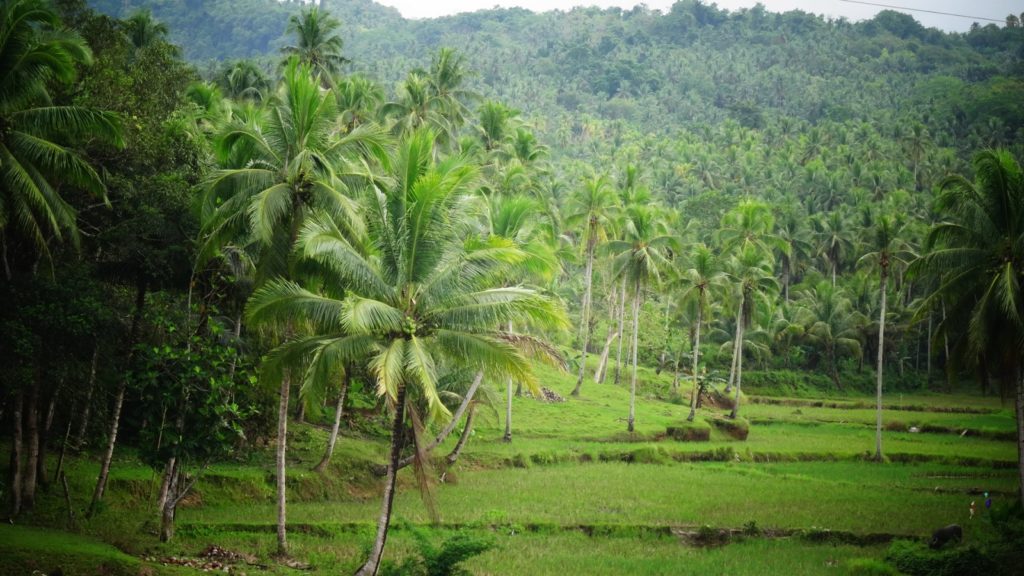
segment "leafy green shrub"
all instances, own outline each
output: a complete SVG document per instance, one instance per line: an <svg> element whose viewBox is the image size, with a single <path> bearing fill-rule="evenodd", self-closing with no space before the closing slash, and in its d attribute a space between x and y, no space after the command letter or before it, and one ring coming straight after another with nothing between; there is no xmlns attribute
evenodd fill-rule
<svg viewBox="0 0 1024 576"><path fill-rule="evenodd" d="M902 573L912 576L990 576L998 573L999 568L993 560L978 548L973 546L959 546L940 551L931 550L922 543L906 541L897 541L892 543L886 554L886 560L893 565Z"/></svg>
<svg viewBox="0 0 1024 576"><path fill-rule="evenodd" d="M472 574L458 565L463 562L488 550L495 546L492 538L475 535L469 532L459 532L446 540L439 546L434 545L426 530L412 528L412 533L416 541L416 547L419 557L408 557L400 564L386 562L382 564L380 572L383 576L467 576Z"/></svg>
<svg viewBox="0 0 1024 576"><path fill-rule="evenodd" d="M699 528L694 540L699 544L705 546L720 546L728 543L730 539L730 535L728 531L714 528L708 525L704 525Z"/></svg>
<svg viewBox="0 0 1024 576"><path fill-rule="evenodd" d="M655 447L645 447L632 451L626 455L625 460L631 463L654 464L663 464L671 460L663 449Z"/></svg>

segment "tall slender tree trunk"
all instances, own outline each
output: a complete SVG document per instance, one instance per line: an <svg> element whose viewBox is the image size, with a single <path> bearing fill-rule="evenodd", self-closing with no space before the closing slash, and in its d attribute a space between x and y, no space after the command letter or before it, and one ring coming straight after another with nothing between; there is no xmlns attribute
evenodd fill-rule
<svg viewBox="0 0 1024 576"><path fill-rule="evenodd" d="M590 317L591 311L592 279L594 252L596 241L595 233L596 219L591 218L587 249L587 258L585 270L585 290L582 314L582 338L581 357L577 382L570 396L579 397L586 370L586 361L591 329Z"/></svg>
<svg viewBox="0 0 1024 576"><path fill-rule="evenodd" d="M690 411L687 420L692 422L695 417L697 398L699 391L698 381L699 351L702 317L703 306L699 305L696 326L693 353L693 379L690 403Z"/></svg>
<svg viewBox="0 0 1024 576"><path fill-rule="evenodd" d="M127 375L120 381L117 391L111 421L108 442L101 465L100 473L97 482L86 516L91 517L96 511L98 504L102 500L109 475L109 471L116 443L117 435L122 407L127 385ZM126 375L130 370L134 359L143 310L145 305L146 287L145 282L140 281L137 286L135 305L129 335L128 344L129 348L125 366Z"/></svg>
<svg viewBox="0 0 1024 576"><path fill-rule="evenodd" d="M931 310L929 310L927 330L926 355L926 372L927 384L930 385L932 374L931 368L932 364L932 347L933 325L933 315Z"/></svg>
<svg viewBox="0 0 1024 576"><path fill-rule="evenodd" d="M735 389L735 397L734 406L729 417L733 419L738 417L740 407L741 399L742 371L742 361L743 357L742 348L742 341L744 334L744 328L741 317L741 321L738 326L738 338L739 346L737 358L737 364Z"/></svg>
<svg viewBox="0 0 1024 576"><path fill-rule="evenodd" d="M46 456L53 422L55 414L56 404L63 383L60 383L51 395L49 401L46 415L39 439L39 455L37 461L37 484L45 490L48 489L50 483L46 465Z"/></svg>
<svg viewBox="0 0 1024 576"><path fill-rule="evenodd" d="M509 378L506 385L507 390L505 424L504 434L502 440L505 442L512 442L512 411L513 389L512 380Z"/></svg>
<svg viewBox="0 0 1024 576"><path fill-rule="evenodd" d="M884 340L886 305L886 299L887 273L883 267L881 278L880 297L881 307L879 321L879 329L877 359L876 370L876 446L875 459L881 461L883 457L882 444L882 402L883 380Z"/></svg>
<svg viewBox="0 0 1024 576"><path fill-rule="evenodd" d="M169 468L166 475L167 490L165 496L160 504L161 521L159 533L159 538L161 542L168 542L173 538L174 532L174 527L175 503L178 485L180 481L180 467L176 460L172 458L169 462Z"/></svg>
<svg viewBox="0 0 1024 576"><path fill-rule="evenodd" d="M734 341L733 352L730 375L725 392L726 394L730 393L735 380L738 363L738 358L741 354L742 344L741 335L742 329L740 325L742 321L743 307L745 305L741 296L739 310L737 317L736 333Z"/></svg>
<svg viewBox="0 0 1024 576"><path fill-rule="evenodd" d="M624 326L625 319L624 315L625 311L626 291L626 279L623 275L620 288L620 292L622 296L619 303L618 318L618 330L617 332L619 341L615 369L614 384L618 385L620 381L620 377L622 354Z"/></svg>
<svg viewBox="0 0 1024 576"><path fill-rule="evenodd" d="M21 475L23 448L23 430L22 426L24 402L24 393L21 389L17 391L13 404L12 413L12 441L9 464L9 482L8 487L10 495L10 505L9 516L12 520L20 514L22 505L22 479Z"/></svg>
<svg viewBox="0 0 1024 576"><path fill-rule="evenodd" d="M346 370L342 380L342 384L337 401L331 433L329 437L325 453L320 462L312 469L317 472L323 472L329 464L331 458L335 447L340 427L340 423L343 415L343 407L349 384L348 370Z"/></svg>
<svg viewBox="0 0 1024 576"><path fill-rule="evenodd" d="M467 413L465 424L458 441L452 451L446 458L447 465L451 467L457 460L469 438L472 432L473 422L477 405L473 404Z"/></svg>
<svg viewBox="0 0 1024 576"><path fill-rule="evenodd" d="M279 395L279 403L276 456L276 491L277 501L276 505L277 517L277 554L281 556L287 556L286 516L286 460L288 413L291 373L286 370L282 378Z"/></svg>
<svg viewBox="0 0 1024 576"><path fill-rule="evenodd" d="M507 379L506 409L505 428L503 438L504 442L512 442L512 419L513 385L511 377ZM512 323L508 322L508 332L512 333Z"/></svg>
<svg viewBox="0 0 1024 576"><path fill-rule="evenodd" d="M606 337L606 343L603 349L599 365L595 373L595 382L603 384L607 375L608 362L610 357L610 348L613 341L618 338L618 334L615 330L614 326L616 318L615 315L618 308L617 300L618 298L618 291L613 285L610 306L612 313Z"/></svg>
<svg viewBox="0 0 1024 576"><path fill-rule="evenodd" d="M632 365L630 392L630 399L628 423L628 432L634 432L635 414L636 381L637 373L638 324L640 305L640 289L637 287L632 306L633 326L633 334L631 347Z"/></svg>
<svg viewBox="0 0 1024 576"><path fill-rule="evenodd" d="M946 373L946 392L952 392L952 384L953 374L951 370L948 331L949 333L948 327L945 326L946 318L946 307L944 301L942 304L942 320L944 328L943 332L944 344L943 368Z"/></svg>
<svg viewBox="0 0 1024 576"><path fill-rule="evenodd" d="M22 489L22 510L30 512L34 510L36 482L37 478L39 451L39 426L38 403L38 391L42 383L40 378L30 392L26 412L27 456ZM41 377L41 367L39 371Z"/></svg>
<svg viewBox="0 0 1024 576"><path fill-rule="evenodd" d="M357 571L356 576L376 576L379 567L387 537L393 506L393 502L398 471L398 467L404 436L404 407L406 396L406 387L403 383L398 388L391 434L391 446L387 476L385 482L381 512L379 517L376 536L369 557L361 568Z"/></svg>
<svg viewBox="0 0 1024 576"><path fill-rule="evenodd" d="M607 374L608 360L609 360L611 344L617 338L617 334L609 327L609 332L599 360L599 364L594 377L595 383L603 383Z"/></svg>
<svg viewBox="0 0 1024 576"><path fill-rule="evenodd" d="M86 396L83 408L81 419L74 443L77 448L83 444L88 427L92 404L92 399L96 383L100 348L98 340L94 343L94 347L90 367L90 372L87 387Z"/></svg>

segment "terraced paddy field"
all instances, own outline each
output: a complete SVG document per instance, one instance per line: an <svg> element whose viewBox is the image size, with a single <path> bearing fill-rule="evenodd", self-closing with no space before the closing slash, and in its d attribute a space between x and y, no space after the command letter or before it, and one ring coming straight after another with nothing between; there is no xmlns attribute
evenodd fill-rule
<svg viewBox="0 0 1024 576"><path fill-rule="evenodd" d="M540 367L542 384L567 401L543 402L527 397L514 398L513 442L503 442L503 407L480 406L471 438L457 463L449 467L442 458L453 448L459 430L435 451L428 499L424 499L412 469L403 470L386 560L397 564L419 555L425 541L435 547L454 538L489 542L490 548L462 564L473 574L892 574L893 540L923 541L937 527L957 522L965 529L961 550L998 538L991 516L1015 498L1017 483L1013 414L995 398L965 395L909 394L886 399L884 444L887 462L872 462L875 414L869 397L791 398L750 394L740 412L751 424L745 441L712 424L727 411L702 407L697 418L709 432L707 441L674 441L665 430L682 425L689 408L660 399L671 378L648 373L637 399L637 432L626 434L628 390L608 384L585 386L581 398L568 398L574 379ZM260 451L245 462L217 465L207 472L179 512L176 539L160 545L155 536L157 475L125 453L115 466L108 505L90 521L80 517L97 465L85 457L72 459L68 468L72 509L80 511L70 533L64 496L56 487L44 494L38 511L17 525L0 527L0 574L19 574L61 566L64 574L191 574L220 558L221 564L246 574L352 573L369 545L379 508L380 478L374 469L384 460L385 439L345 429L332 466L324 475L312 472L328 433L322 425L298 424L290 432L289 513L291 560L275 558L273 453ZM488 395L500 403L502 391L495 385ZM992 510L983 507L985 491L993 500ZM970 502L977 502L978 514L970 518Z"/></svg>

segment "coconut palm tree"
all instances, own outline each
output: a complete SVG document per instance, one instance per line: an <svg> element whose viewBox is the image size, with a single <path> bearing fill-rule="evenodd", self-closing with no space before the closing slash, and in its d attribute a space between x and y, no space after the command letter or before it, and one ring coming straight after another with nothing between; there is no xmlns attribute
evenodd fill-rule
<svg viewBox="0 0 1024 576"><path fill-rule="evenodd" d="M910 252L901 240L903 222L899 219L883 214L875 222L873 228L873 241L870 246L872 250L860 258L859 263L867 264L877 268L879 272L879 300L880 304L878 334L878 344L876 370L876 446L875 459L881 461L883 457L882 448L882 398L885 321L888 283L891 267L897 263L906 263Z"/></svg>
<svg viewBox="0 0 1024 576"><path fill-rule="evenodd" d="M1024 176L1019 161L1005 150L979 152L973 159L974 181L955 175L944 180L937 207L944 219L932 227L927 238L927 252L911 265L911 272L933 276L938 280L938 289L928 297L923 308L930 309L945 302L948 306L948 316L939 326L946 331L952 326L965 326L966 344L960 353L969 361L983 355L989 364L986 369L996 373L1005 389L1014 391L1019 446L1024 446L1024 303ZM1020 498L1024 501L1024 448L1019 451Z"/></svg>
<svg viewBox="0 0 1024 576"><path fill-rule="evenodd" d="M584 249L585 266L584 275L584 292L581 310L581 352L577 382L571 394L573 396L579 396L586 368L587 347L589 343L592 300L593 267L595 252L599 242L604 239L606 227L615 205L615 195L606 177L600 176L587 181L571 198L569 223L578 222L584 225L581 239Z"/></svg>
<svg viewBox="0 0 1024 576"><path fill-rule="evenodd" d="M635 427L635 398L637 367L637 353L640 306L646 290L651 283L659 283L671 265L671 255L677 247L677 237L668 234L659 210L649 205L636 205L627 210L623 239L608 242L608 248L615 256L613 267L615 275L626 279L626 287L631 299L632 323L632 365L629 414L627 428L632 433Z"/></svg>
<svg viewBox="0 0 1024 576"><path fill-rule="evenodd" d="M387 163L388 140L381 131L371 126L365 126L345 135L338 135L336 99L330 90L321 90L318 76L306 65L293 58L287 65L280 90L275 101L254 118L235 120L225 127L215 143L217 155L224 168L213 171L205 183L201 206L201 233L200 262L213 257L226 245L254 246L257 285L277 276L294 278L298 273L289 257L303 223L314 210L333 214L353 239L362 235L355 203L350 197L352 184L364 184L375 177L363 168L369 164L382 165ZM285 525L285 462L288 408L291 374L286 372L280 383L277 459L278 491L278 547L281 555L287 552Z"/></svg>
<svg viewBox="0 0 1024 576"><path fill-rule="evenodd" d="M745 329L752 322L754 309L759 300L764 300L770 294L777 290L777 284L773 274L770 260L767 251L756 243L751 242L743 244L727 264L727 273L732 285L736 299L736 329L733 347L733 361L736 388L734 406L729 417L736 418L739 413L741 394L743 347Z"/></svg>
<svg viewBox="0 0 1024 576"><path fill-rule="evenodd" d="M494 238L475 243L466 240L469 203L464 200L476 183L476 170L459 158L434 162L435 135L426 130L413 133L401 146L386 185L374 187L366 194L363 218L371 240L370 252L353 243L330 215L319 213L304 225L299 242L303 256L319 263L334 279L330 286L345 286L344 297L314 293L289 280L275 280L256 292L250 306L250 318L283 321L296 318L313 326L312 335L286 344L273 356L266 370L279 378L291 359L310 354L330 357L335 362L364 362L372 375L376 390L393 410L390 451L381 512L371 554L357 574L377 574L391 519L397 472L405 435L406 411L414 399L426 407L429 417L442 418L448 414L437 392L438 373L448 368L485 372L489 377L514 377L536 386L522 349L548 349L541 341L524 334L510 334L497 328L511 322L521 326L565 327L564 314L548 299L525 287L502 287L501 278L527 256L506 239Z"/></svg>
<svg viewBox="0 0 1024 576"><path fill-rule="evenodd" d="M281 49L285 57L285 65L294 57L298 57L299 61L309 67L312 72L318 76L325 87L332 86L335 77L350 60L342 56L343 40L337 32L342 23L320 7L310 7L289 18L286 33L296 35L296 44L286 46Z"/></svg>
<svg viewBox="0 0 1024 576"><path fill-rule="evenodd" d="M165 41L169 32L168 26L154 19L150 10L146 9L140 9L124 20L126 34L131 44L137 50L145 48L158 41Z"/></svg>
<svg viewBox="0 0 1024 576"><path fill-rule="evenodd" d="M827 281L821 281L812 288L804 291L802 301L805 314L806 336L809 341L823 349L826 362L833 381L837 388L843 390L838 371L838 357L843 352L859 357L862 352L862 346L859 340L859 326L866 319L854 309L842 288L836 288Z"/></svg>
<svg viewBox="0 0 1024 576"><path fill-rule="evenodd" d="M522 251L525 256L504 280L507 285L528 281L542 285L556 276L560 268L554 249L548 242L538 218L542 207L536 200L523 196L510 196L502 194L494 194L484 199L484 208L480 233L482 237L495 241L510 241L512 245ZM506 414L503 440L509 443L512 439L512 414L513 382L511 378L506 381ZM508 332L512 333L515 326L509 325Z"/></svg>
<svg viewBox="0 0 1024 576"><path fill-rule="evenodd" d="M709 298L724 287L726 278L720 267L716 256L706 245L698 244L694 248L678 281L679 299L692 302L696 309L696 317L694 321L694 333L692 357L692 386L690 402L690 410L687 420L694 421L698 390L699 350L702 324L710 320L706 313L709 308Z"/></svg>
<svg viewBox="0 0 1024 576"><path fill-rule="evenodd" d="M123 146L121 123L117 115L84 107L53 105L49 91L50 87L66 86L76 79L77 66L92 63L92 52L79 36L62 28L59 16L49 3L41 0L11 0L0 5L0 104L0 242L6 277L10 280L12 272L7 250L10 242L26 243L29 250L47 254L50 239L63 240L67 235L75 246L78 241L77 213L59 193L61 184L76 187L105 199L106 187L95 169L73 149L72 144L86 138L97 139L118 146Z"/></svg>

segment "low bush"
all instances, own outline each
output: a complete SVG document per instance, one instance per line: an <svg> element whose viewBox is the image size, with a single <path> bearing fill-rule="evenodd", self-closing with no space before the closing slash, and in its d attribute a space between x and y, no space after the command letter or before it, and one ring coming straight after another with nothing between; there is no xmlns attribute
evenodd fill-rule
<svg viewBox="0 0 1024 576"><path fill-rule="evenodd" d="M923 543L901 540L892 543L886 554L886 560L900 572L912 576L991 576L999 573L999 567L986 553L974 546L956 546L940 551L931 550Z"/></svg>

